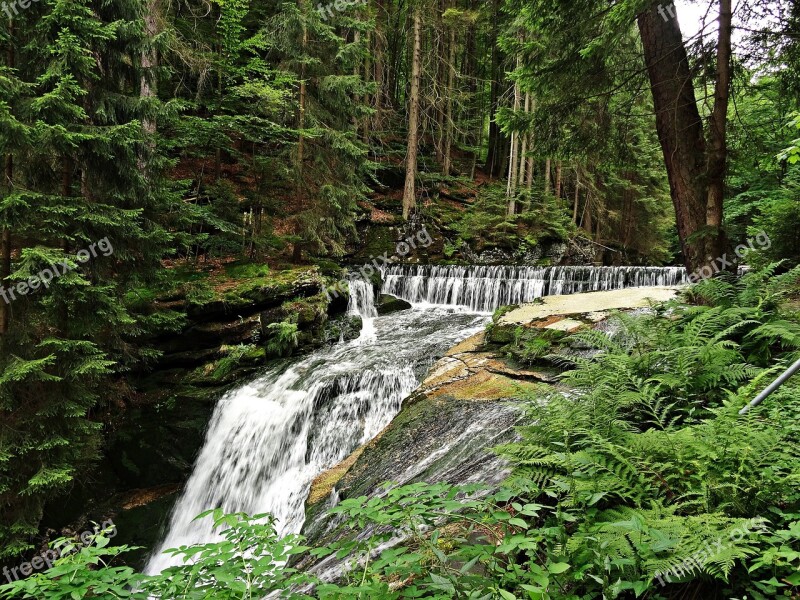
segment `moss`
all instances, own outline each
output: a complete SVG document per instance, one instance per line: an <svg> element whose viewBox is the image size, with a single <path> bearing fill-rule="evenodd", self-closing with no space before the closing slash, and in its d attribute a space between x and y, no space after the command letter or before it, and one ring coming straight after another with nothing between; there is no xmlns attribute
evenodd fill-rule
<svg viewBox="0 0 800 600"><path fill-rule="evenodd" d="M268 265L260 263L254 263L237 261L224 266L224 270L227 276L236 279L249 279L265 277L270 277L272 274Z"/></svg>
<svg viewBox="0 0 800 600"><path fill-rule="evenodd" d="M363 452L366 446L361 446L343 461L332 468L319 475L312 483L307 502L307 506L312 506L327 499L336 485L358 459Z"/></svg>
<svg viewBox="0 0 800 600"><path fill-rule="evenodd" d="M248 371L265 363L267 356L265 348L253 345L240 345L236 346L223 346L219 348L218 353L222 357L196 368L186 375L185 382L189 384L215 387L227 384L238 379L243 371Z"/></svg>
<svg viewBox="0 0 800 600"><path fill-rule="evenodd" d="M384 255L393 256L396 251L396 233L394 227L390 227L378 225L373 225L362 233L363 245L355 257L356 261L367 262L373 259Z"/></svg>
<svg viewBox="0 0 800 600"><path fill-rule="evenodd" d="M502 375L481 371L467 378L450 383L446 387L447 393L453 397L462 400L496 400L520 397L525 397L541 387L540 385L522 381L517 381Z"/></svg>

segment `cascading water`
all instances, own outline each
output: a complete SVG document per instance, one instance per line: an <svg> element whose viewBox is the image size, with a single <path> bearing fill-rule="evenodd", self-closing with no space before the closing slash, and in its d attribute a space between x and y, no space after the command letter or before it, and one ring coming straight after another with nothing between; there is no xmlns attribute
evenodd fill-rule
<svg viewBox="0 0 800 600"><path fill-rule="evenodd" d="M208 519L194 520L195 515L212 508L252 514L270 512L276 516L280 533L300 532L304 521L304 505L311 482L320 473L341 461L355 449L375 437L398 413L403 399L415 389L434 360L457 342L482 329L489 320L486 314L499 306L527 301L544 295L647 285L673 285L685 282L680 269L559 267L546 269L518 267L385 267L383 291L415 303L414 309L378 318L371 285L361 280L350 281L349 313L360 315L365 325L360 339L339 344L275 368L224 396L217 404L194 470L171 515L166 537L149 561L147 572L156 573L177 562L161 552L165 549L220 539Z"/></svg>
<svg viewBox="0 0 800 600"><path fill-rule="evenodd" d="M415 389L435 358L462 339L484 328L487 317L450 310L413 310L383 318L377 317L372 286L362 281L350 282L350 311L361 315L366 327L358 340L339 344L273 370L224 396L216 407L193 472L171 515L166 537L147 564L147 573L157 573L177 562L161 552L165 549L221 539L212 529L210 519L194 520L195 516L208 509L221 507L227 512L274 513L281 534L299 532L304 522L304 504L313 478L347 457L354 449L375 437L400 410L402 400Z"/></svg>
<svg viewBox="0 0 800 600"><path fill-rule="evenodd" d="M378 315L377 309L374 302L375 298L374 289L372 284L361 279L357 279L349 281L350 296L348 310L349 315L361 316L362 320L362 330L360 338L361 341L375 340L375 327L374 322Z"/></svg>
<svg viewBox="0 0 800 600"><path fill-rule="evenodd" d="M461 306L477 312L490 312L501 306L520 304L544 296L610 290L632 287L681 285L688 282L685 270L681 267L531 267L497 266L385 266L382 270L384 284L382 292L419 305Z"/></svg>

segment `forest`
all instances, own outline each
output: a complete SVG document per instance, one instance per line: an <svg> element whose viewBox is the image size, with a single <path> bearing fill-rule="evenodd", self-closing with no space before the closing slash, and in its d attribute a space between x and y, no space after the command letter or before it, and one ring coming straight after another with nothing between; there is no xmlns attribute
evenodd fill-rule
<svg viewBox="0 0 800 600"><path fill-rule="evenodd" d="M753 410L741 410L800 358L800 5L792 0L291 0L2 0L0 15L0 598L199 598L730 599L800 598L800 376L790 380Z"/></svg>

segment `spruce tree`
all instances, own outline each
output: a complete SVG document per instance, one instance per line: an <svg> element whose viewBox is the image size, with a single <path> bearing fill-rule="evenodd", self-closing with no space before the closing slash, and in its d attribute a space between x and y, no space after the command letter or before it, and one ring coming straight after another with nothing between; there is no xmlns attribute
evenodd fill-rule
<svg viewBox="0 0 800 600"><path fill-rule="evenodd" d="M20 92L2 104L3 121L14 126L0 151L14 159L13 179L4 187L0 216L4 227L13 231L14 261L2 285L10 299L10 323L0 355L0 457L0 488L2 556L16 555L29 546L46 502L66 490L97 456L101 440L100 418L117 401L122 389L115 377L138 358L129 345L138 325L123 301L130 286L151 276L172 238L158 220L171 209L177 198L164 184L157 156L151 154L152 166L142 171L139 160L144 149L156 147L142 126L144 116L158 111L151 99L144 101L139 96L143 34L140 1L44 0L21 13L14 26L15 67L5 85Z"/></svg>

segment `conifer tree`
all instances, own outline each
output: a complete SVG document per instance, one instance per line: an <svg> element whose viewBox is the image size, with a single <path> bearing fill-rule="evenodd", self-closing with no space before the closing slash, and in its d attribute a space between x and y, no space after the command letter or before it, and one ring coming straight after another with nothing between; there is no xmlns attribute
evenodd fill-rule
<svg viewBox="0 0 800 600"><path fill-rule="evenodd" d="M14 261L3 283L12 315L0 357L0 408L3 426L0 432L0 501L2 517L3 556L18 554L28 546L46 502L65 490L97 456L101 431L97 416L107 411L119 389L113 382L115 374L126 370L137 357L128 344L138 328L124 301L128 287L151 276L171 239L158 220L171 209L177 197L167 189L157 169L160 159L152 155L151 177L144 177L139 167L141 148L152 146L142 125L144 113L139 93L142 50L141 3L121 0L107 4L88 0L44 0L21 14L14 27L15 69L4 85L20 92L2 104L2 115L14 135L3 138L0 153L13 156L13 177L5 186L0 212L3 227L14 230Z"/></svg>

